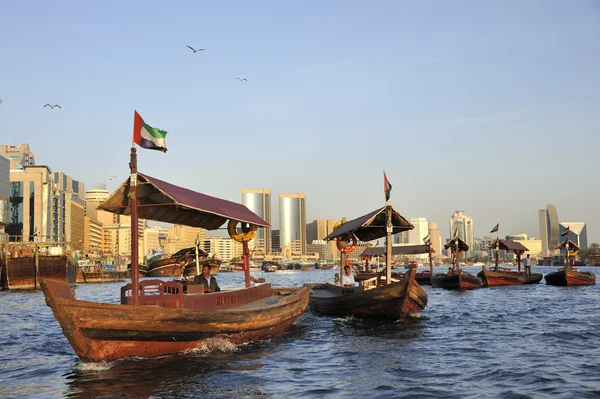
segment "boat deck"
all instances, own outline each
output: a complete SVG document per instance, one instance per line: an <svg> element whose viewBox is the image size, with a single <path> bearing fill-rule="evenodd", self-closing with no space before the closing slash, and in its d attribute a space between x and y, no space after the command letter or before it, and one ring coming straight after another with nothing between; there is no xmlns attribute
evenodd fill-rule
<svg viewBox="0 0 600 399"><path fill-rule="evenodd" d="M235 309L246 309L258 308L277 304L284 298L288 295L274 295L269 297L260 299L240 306L235 307Z"/></svg>

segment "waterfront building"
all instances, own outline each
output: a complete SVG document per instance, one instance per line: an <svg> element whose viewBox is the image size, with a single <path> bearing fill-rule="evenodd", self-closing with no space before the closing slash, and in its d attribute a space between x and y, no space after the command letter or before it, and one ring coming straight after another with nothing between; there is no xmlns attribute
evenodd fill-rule
<svg viewBox="0 0 600 399"><path fill-rule="evenodd" d="M30 165L24 168L10 170L10 189L9 222L6 228L6 232L10 237L10 241L35 241L50 241L53 236L53 191L52 172L47 166L37 165Z"/></svg>
<svg viewBox="0 0 600 399"><path fill-rule="evenodd" d="M485 251L487 254L488 259L494 259L494 249L490 247L495 239L491 236L484 236L484 237L480 239L480 250L481 252Z"/></svg>
<svg viewBox="0 0 600 399"><path fill-rule="evenodd" d="M104 231L103 227L101 223L93 219L88 216L84 216L84 226L83 249L87 252L91 252L96 253L103 252L104 246Z"/></svg>
<svg viewBox="0 0 600 399"><path fill-rule="evenodd" d="M587 226L585 222L561 222L559 227L560 241L564 241L566 237L561 235L569 228L570 232L568 235L568 239L574 242L582 249L588 248L587 231ZM563 249L560 253L564 253Z"/></svg>
<svg viewBox="0 0 600 399"><path fill-rule="evenodd" d="M241 258L243 251L242 244L228 237L210 236L203 239L201 248L211 256L214 255L219 259L223 261L228 262L235 258Z"/></svg>
<svg viewBox="0 0 600 399"><path fill-rule="evenodd" d="M17 146L7 145L0 145L0 156L6 157L10 162L9 169L20 170L27 166L31 165L35 165L35 158L33 153L29 149L29 144L25 144L15 145Z"/></svg>
<svg viewBox="0 0 600 399"><path fill-rule="evenodd" d="M157 252L161 249L160 240L160 227L146 227L143 234L144 248L144 253L148 256L152 256L152 254Z"/></svg>
<svg viewBox="0 0 600 399"><path fill-rule="evenodd" d="M279 206L280 246L283 252L284 247L290 247L293 253L297 252L304 256L306 245L306 196L303 194L279 194Z"/></svg>
<svg viewBox="0 0 600 399"><path fill-rule="evenodd" d="M205 229L181 225L172 225L168 230L167 238L163 245L165 253L170 255L184 248L194 247L197 238L197 236L201 244L205 238Z"/></svg>
<svg viewBox="0 0 600 399"><path fill-rule="evenodd" d="M463 211L455 211L450 219L450 232L451 238L454 234L457 227L458 229L458 234L459 238L469 245L469 249L464 255L465 258L469 258L473 256L473 241L474 235L473 222L472 218L464 214Z"/></svg>
<svg viewBox="0 0 600 399"><path fill-rule="evenodd" d="M307 244L306 249L307 254L317 254L319 260L325 260L329 261L331 260L335 260L334 255L331 244L323 240L314 240L309 244ZM336 250L337 253L337 247Z"/></svg>
<svg viewBox="0 0 600 399"><path fill-rule="evenodd" d="M82 250L84 245L85 215L84 217L85 201L74 194L70 194L70 201L66 207L65 222L65 237L64 242L71 244L71 247L75 249Z"/></svg>
<svg viewBox="0 0 600 399"><path fill-rule="evenodd" d="M325 239L334 229L334 227L337 222L336 220L314 220L313 222L306 225L306 229L307 245L314 243L314 241L321 241ZM338 253L335 239L327 243L330 247L330 251L333 255L334 259L338 259ZM308 248L307 246L307 252L312 252Z"/></svg>
<svg viewBox="0 0 600 399"><path fill-rule="evenodd" d="M2 156L0 156L0 231L3 232L9 223L10 185L10 163L9 159Z"/></svg>
<svg viewBox="0 0 600 399"><path fill-rule="evenodd" d="M551 204L547 204L546 210L539 210L540 238L542 242L542 251L541 256L544 257L552 256L558 253L558 251L554 249L558 246L560 237L560 224L555 206Z"/></svg>
<svg viewBox="0 0 600 399"><path fill-rule="evenodd" d="M271 223L271 192L267 189L245 189L241 191L242 203L244 205L253 212L260 217L270 225ZM271 231L271 226L267 227L259 227L255 238L249 242L249 247L254 248L258 248L266 254L270 254L272 250Z"/></svg>

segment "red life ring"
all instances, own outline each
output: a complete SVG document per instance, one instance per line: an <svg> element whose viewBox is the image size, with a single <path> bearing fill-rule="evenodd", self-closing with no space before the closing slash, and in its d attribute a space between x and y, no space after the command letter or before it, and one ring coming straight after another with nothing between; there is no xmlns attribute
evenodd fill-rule
<svg viewBox="0 0 600 399"><path fill-rule="evenodd" d="M346 247L343 247L341 243L342 243L342 238L340 237L337 238L336 243L338 250L343 253L349 253L353 251L356 247L357 243L357 241L356 237L352 234L349 238L349 241L352 243Z"/></svg>

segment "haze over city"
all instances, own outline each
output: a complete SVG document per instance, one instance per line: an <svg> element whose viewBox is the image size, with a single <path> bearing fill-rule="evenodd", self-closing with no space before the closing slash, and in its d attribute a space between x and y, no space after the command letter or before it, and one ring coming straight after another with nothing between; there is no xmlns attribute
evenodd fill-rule
<svg viewBox="0 0 600 399"><path fill-rule="evenodd" d="M212 4L181 1L177 7L159 2L86 4L73 2L3 3L0 18L0 99L0 143L9 144L29 143L39 165L45 164L87 184L107 183L110 191L126 178L134 108L150 125L168 130L166 154L139 150L139 171L189 188L239 202L241 188L269 188L273 194L273 226L277 226L277 194L303 192L307 199L307 220L353 218L384 204L383 169L393 186L391 200L405 217L422 217L437 222L444 238L449 236L448 220L454 210L462 210L474 219L475 236L485 235L499 222L501 235L520 232L539 237L538 210L554 203L561 221L587 221L589 242L600 242L597 178L594 160L599 147L600 105L600 5L593 1L464 2L414 3L389 1L376 3L306 2L299 4L273 2ZM47 103L60 105L59 110L42 106ZM206 49L195 53L186 46Z"/></svg>

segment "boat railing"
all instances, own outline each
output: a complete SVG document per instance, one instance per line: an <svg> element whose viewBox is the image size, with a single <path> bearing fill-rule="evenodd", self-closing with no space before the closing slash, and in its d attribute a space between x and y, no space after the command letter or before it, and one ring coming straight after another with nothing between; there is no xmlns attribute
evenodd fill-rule
<svg viewBox="0 0 600 399"><path fill-rule="evenodd" d="M151 306L172 307L177 308L181 307L183 296L183 287L180 283L157 280L145 280L138 283L140 305ZM129 304L133 304L132 293L133 284L129 283L121 288L121 304Z"/></svg>
<svg viewBox="0 0 600 399"><path fill-rule="evenodd" d="M360 285L365 288L363 290L367 290L375 288L379 285L380 276L376 276L365 280L360 281Z"/></svg>

